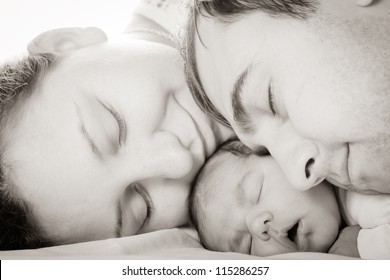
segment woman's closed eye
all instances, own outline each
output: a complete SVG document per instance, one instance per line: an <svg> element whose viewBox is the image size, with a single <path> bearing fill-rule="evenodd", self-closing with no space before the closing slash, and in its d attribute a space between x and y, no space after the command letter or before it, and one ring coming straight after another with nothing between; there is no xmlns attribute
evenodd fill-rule
<svg viewBox="0 0 390 280"><path fill-rule="evenodd" d="M124 119L115 108L111 105L107 103L103 102L99 100L99 101L103 106L105 109L109 111L116 121L118 125L119 132L118 139L118 143L119 145L123 145L126 141L127 132L127 128L126 123Z"/></svg>
<svg viewBox="0 0 390 280"><path fill-rule="evenodd" d="M137 234L142 232L146 224L148 224L150 218L153 214L154 208L152 200L146 188L140 182L136 182L130 184L126 189L124 195L119 198L118 208L117 215L117 227L116 231L118 237L123 236L129 236Z"/></svg>
<svg viewBox="0 0 390 280"><path fill-rule="evenodd" d="M151 215L154 209L152 201L147 191L142 184L138 183L137 182L134 186L134 188L139 195L141 196L145 203L147 207L147 211L146 216L144 223L144 224L147 222Z"/></svg>

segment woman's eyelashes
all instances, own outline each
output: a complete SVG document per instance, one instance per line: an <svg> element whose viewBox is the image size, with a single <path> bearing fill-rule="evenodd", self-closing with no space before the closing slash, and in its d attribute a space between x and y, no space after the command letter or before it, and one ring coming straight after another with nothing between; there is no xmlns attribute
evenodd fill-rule
<svg viewBox="0 0 390 280"><path fill-rule="evenodd" d="M126 142L127 130L126 122L125 121L121 114L111 105L105 102L103 102L99 100L99 101L103 106L105 108L109 111L116 121L118 125L119 132L118 139L118 143L120 146L122 145Z"/></svg>
<svg viewBox="0 0 390 280"><path fill-rule="evenodd" d="M147 191L142 184L137 183L133 186L136 191L142 198L145 202L147 209L146 217L144 223L149 219L154 208L153 209L153 204L151 199Z"/></svg>

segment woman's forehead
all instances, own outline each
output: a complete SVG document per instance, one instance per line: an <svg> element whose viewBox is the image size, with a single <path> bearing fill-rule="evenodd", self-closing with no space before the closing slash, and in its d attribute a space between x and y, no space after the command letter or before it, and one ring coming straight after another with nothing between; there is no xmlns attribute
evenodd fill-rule
<svg viewBox="0 0 390 280"><path fill-rule="evenodd" d="M128 38L124 36L115 40L111 40L97 45L88 46L75 51L68 54L69 58L73 58L75 60L90 60L88 61L102 60L106 59L106 56L113 57L129 56L130 57L143 57L147 58L149 57L158 56L167 53L177 53L177 50L173 48L160 43L152 42L143 40Z"/></svg>

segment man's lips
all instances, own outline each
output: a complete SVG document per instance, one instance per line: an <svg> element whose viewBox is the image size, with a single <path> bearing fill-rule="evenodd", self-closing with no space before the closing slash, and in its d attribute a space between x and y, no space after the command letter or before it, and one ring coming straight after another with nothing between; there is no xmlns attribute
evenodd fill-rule
<svg viewBox="0 0 390 280"><path fill-rule="evenodd" d="M341 184L338 182L330 178L326 180L328 181L328 182L337 187L347 190L356 192L361 194L368 195L375 195L382 194L384 193L373 189L370 189L369 186L365 186L363 187L350 184L346 185Z"/></svg>
<svg viewBox="0 0 390 280"><path fill-rule="evenodd" d="M347 148L346 150L344 166L342 168L339 176L329 176L325 179L333 185L347 190L356 192L361 194L370 195L383 194L380 191L373 189L372 184L369 184L360 180L362 176L358 170L353 168L351 157L351 150L350 143L345 144Z"/></svg>
<svg viewBox="0 0 390 280"><path fill-rule="evenodd" d="M345 167L345 176L348 183L349 184L351 184L350 167L350 145L348 142L347 144L346 160Z"/></svg>
<svg viewBox="0 0 390 280"><path fill-rule="evenodd" d="M346 147L345 152L341 159L342 163L337 173L330 174L330 175L326 177L326 180L330 182L332 184L338 187L349 189L351 188L347 187L352 185L351 181L350 170L350 147L349 143L346 143Z"/></svg>

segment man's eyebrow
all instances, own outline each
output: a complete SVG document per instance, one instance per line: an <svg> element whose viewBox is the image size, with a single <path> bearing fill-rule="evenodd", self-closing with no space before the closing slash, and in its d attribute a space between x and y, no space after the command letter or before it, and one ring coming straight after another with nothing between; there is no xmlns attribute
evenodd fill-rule
<svg viewBox="0 0 390 280"><path fill-rule="evenodd" d="M86 129L84 122L83 116L82 116L80 108L75 102L74 104L80 123L80 131L81 133L87 141L90 148L92 152L96 155L98 159L103 159L102 154L93 140Z"/></svg>
<svg viewBox="0 0 390 280"><path fill-rule="evenodd" d="M250 66L248 66L238 77L234 84L233 89L231 94L232 100L233 118L242 132L251 134L255 132L255 130L252 124L250 119L249 114L244 107L242 101L242 97L243 87L245 84L248 74L250 70Z"/></svg>
<svg viewBox="0 0 390 280"><path fill-rule="evenodd" d="M117 220L115 232L116 237L118 238L122 236L122 232L123 220L123 215L121 205L119 199L117 204L116 211L116 220Z"/></svg>

